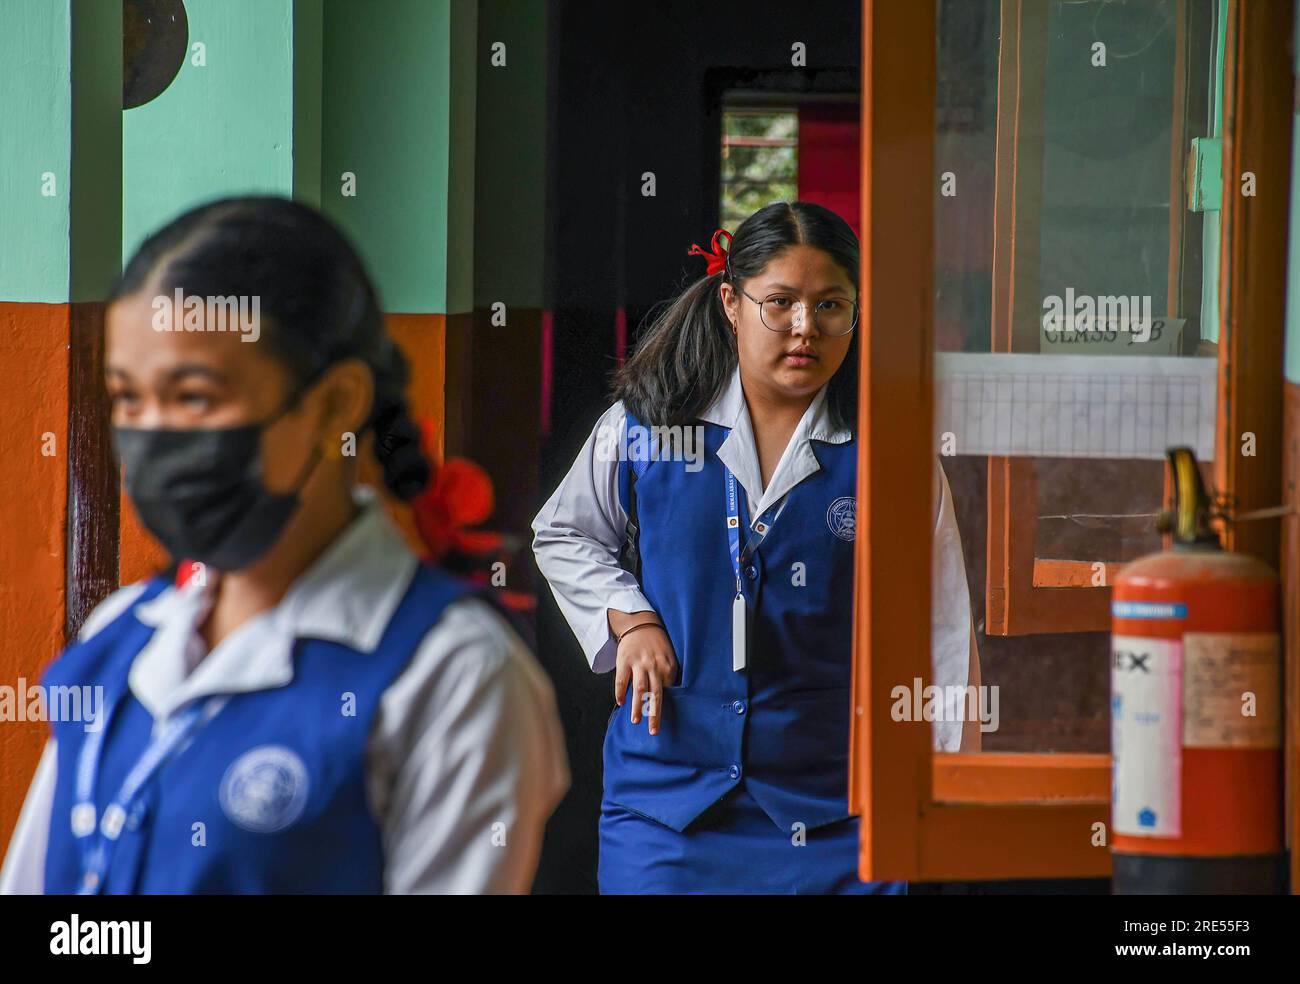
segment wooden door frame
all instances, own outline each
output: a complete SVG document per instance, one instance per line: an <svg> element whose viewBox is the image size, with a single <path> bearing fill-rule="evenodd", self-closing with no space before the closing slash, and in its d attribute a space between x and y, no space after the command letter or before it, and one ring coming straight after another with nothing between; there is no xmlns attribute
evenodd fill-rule
<svg viewBox="0 0 1300 984"><path fill-rule="evenodd" d="M1287 276L1287 250L1294 102L1277 96L1295 91L1295 77L1288 44L1293 36L1293 2L1259 3L1230 0L1227 49L1238 54L1224 74L1223 175L1220 280L1219 425L1216 444L1215 485L1226 492L1230 513L1275 507L1283 488L1283 357ZM1291 850L1291 892L1300 894L1300 817L1293 804L1300 767L1300 692L1300 649L1295 638L1283 638L1285 698L1289 712L1284 720L1287 843ZM1225 547L1257 557L1276 568L1282 558L1280 517L1257 522L1224 525ZM1242 195L1242 175L1249 171L1256 175L1257 196ZM1242 454L1242 434L1255 432L1255 455Z"/></svg>
<svg viewBox="0 0 1300 984"><path fill-rule="evenodd" d="M860 876L864 879L974 879L1108 875L1111 854L1105 846L1109 817L1109 755L933 754L928 723L891 719L893 687L930 678L930 552L915 545L929 542L933 503L929 494L933 453L934 4L863 0L861 356L850 808L861 814ZM1256 343L1268 351L1280 346L1282 319L1269 320L1283 301L1286 209L1274 202L1274 222L1259 215L1264 209L1238 203L1225 216L1237 235L1224 235L1225 319L1235 335L1234 345L1225 346L1231 392L1280 447L1281 411L1270 417L1267 392L1254 398L1240 383L1269 389L1250 353ZM1275 99L1276 91L1291 91L1286 40L1290 38L1291 4L1230 4L1234 56L1233 119L1243 126L1224 159L1249 162L1275 182L1284 201L1289 180L1290 102ZM1249 263L1275 266L1262 251L1272 249L1282 265L1280 275L1243 267ZM1266 107L1270 97L1283 105L1284 126L1277 130L1279 113ZM1280 486L1280 463L1271 487L1257 494L1275 497ZM1272 349L1256 337L1271 332L1278 338ZM1280 400L1280 360L1271 363ZM1279 57L1285 67L1285 84L1279 89Z"/></svg>

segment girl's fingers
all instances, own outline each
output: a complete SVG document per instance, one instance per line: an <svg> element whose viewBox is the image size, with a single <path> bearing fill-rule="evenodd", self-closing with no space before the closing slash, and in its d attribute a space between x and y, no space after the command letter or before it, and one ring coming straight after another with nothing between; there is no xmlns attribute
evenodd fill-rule
<svg viewBox="0 0 1300 984"><path fill-rule="evenodd" d="M662 705L662 684L663 678L660 673L652 670L649 674L651 699L649 709L648 729L650 735L657 735L661 719Z"/></svg>
<svg viewBox="0 0 1300 984"><path fill-rule="evenodd" d="M631 717L631 724L640 724L643 698L647 690L647 675L645 669L638 665L633 670L633 679Z"/></svg>
<svg viewBox="0 0 1300 984"><path fill-rule="evenodd" d="M676 662L670 651L649 652L641 651L624 659L620 658L617 664L614 687L616 704L621 707L630 699L630 722L635 725L641 723L643 716L647 718L647 724L650 734L658 734L662 717L663 687L672 684L676 677ZM648 694L650 698L647 706L646 699Z"/></svg>
<svg viewBox="0 0 1300 984"><path fill-rule="evenodd" d="M623 705L631 675L631 671L625 660L619 659L616 665L616 672L614 680L614 696L616 703L619 707Z"/></svg>

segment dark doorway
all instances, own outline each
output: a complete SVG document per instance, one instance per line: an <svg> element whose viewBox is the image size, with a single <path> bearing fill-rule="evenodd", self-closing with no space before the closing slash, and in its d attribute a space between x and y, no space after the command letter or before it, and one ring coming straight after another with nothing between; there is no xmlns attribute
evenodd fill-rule
<svg viewBox="0 0 1300 984"><path fill-rule="evenodd" d="M860 3L847 0L800 6L775 1L723 7L673 0L652 7L567 0L550 4L547 263L551 321L549 431L543 443L540 486L544 498L557 486L601 412L609 406L609 377L650 310L704 272L698 257L686 257L691 243L707 244L721 217L723 108L738 105L802 108L824 121L819 159L823 168L845 136L833 121L857 118L861 33ZM574 785L549 827L534 891L548 893L594 893L601 778L601 747L612 700L612 678L592 674L567 624L539 578L537 653L554 680L568 742ZM642 195L648 174L653 176L654 195ZM801 44L806 65L794 65Z"/></svg>

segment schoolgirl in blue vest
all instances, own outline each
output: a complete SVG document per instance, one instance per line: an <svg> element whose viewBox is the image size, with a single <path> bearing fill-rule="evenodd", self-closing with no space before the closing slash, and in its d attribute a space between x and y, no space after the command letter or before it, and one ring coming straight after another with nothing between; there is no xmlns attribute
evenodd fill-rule
<svg viewBox="0 0 1300 984"><path fill-rule="evenodd" d="M730 235L719 229L706 256L708 271L661 314L615 378L616 403L601 417L573 467L534 521L534 550L541 569L595 672L614 670L614 701L604 744L604 793L600 823L599 885L605 893L899 893L906 883L862 883L857 879L858 825L847 804L856 480L858 242L842 218L817 204L780 202L763 207ZM972 675L973 640L961 548L946 480L935 461L934 684L965 686ZM948 720L935 723L937 748L972 747L978 729Z"/></svg>
<svg viewBox="0 0 1300 984"><path fill-rule="evenodd" d="M431 475L405 402L408 366L386 330L376 294L359 258L336 228L308 207L275 197L223 200L188 212L148 239L129 263L108 309L105 363L116 449L129 495L142 521L174 558L198 562L197 572L180 588L161 576L121 589L102 603L43 679L44 686L102 688L104 710L94 721L57 721L30 789L0 880L4 892L146 893L522 892L530 887L545 820L568 785L567 766L550 686L517 634L466 585L416 559L376 498L357 486L357 456L371 443L389 490L403 500L416 496Z"/></svg>

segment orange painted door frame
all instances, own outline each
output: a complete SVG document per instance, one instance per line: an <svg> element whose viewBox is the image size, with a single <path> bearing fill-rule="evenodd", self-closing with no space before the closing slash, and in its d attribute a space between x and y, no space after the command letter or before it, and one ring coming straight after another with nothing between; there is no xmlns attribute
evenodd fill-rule
<svg viewBox="0 0 1300 984"><path fill-rule="evenodd" d="M893 721L891 690L918 677L929 681L930 552L914 548L930 537L929 486L932 461L934 122L936 13L933 4L863 0L862 341L859 432L859 525L864 534L857 539L850 807L862 815L859 875L864 879L954 879L1103 876L1111 869L1108 848L1110 761L1108 754L933 754L928 723ZM1256 343L1267 353L1281 341L1284 276L1272 274L1265 252L1285 258L1285 208L1278 201L1234 202L1223 241L1224 321L1236 335L1237 359L1227 356L1227 373L1238 385L1228 393L1229 405L1249 414L1260 442L1280 447L1282 413L1269 402L1271 386L1280 393L1280 359L1272 361L1272 377L1247 354ZM1292 91L1286 44L1291 35L1291 5L1233 3L1229 10L1236 69L1234 92L1236 139L1225 150L1224 201L1241 189L1229 176L1242 158L1276 182L1284 204L1289 177L1290 103L1274 93ZM1274 471L1271 483L1226 486L1247 506L1277 493L1281 475ZM1295 676L1294 639L1286 647L1292 680ZM1270 97L1281 104L1281 112L1264 108ZM1259 214L1272 207L1276 222Z"/></svg>

